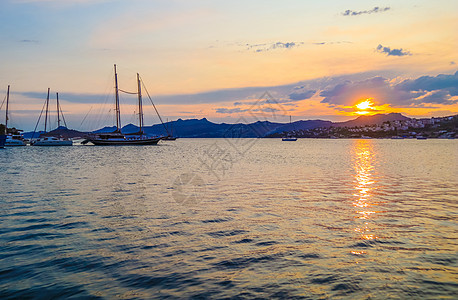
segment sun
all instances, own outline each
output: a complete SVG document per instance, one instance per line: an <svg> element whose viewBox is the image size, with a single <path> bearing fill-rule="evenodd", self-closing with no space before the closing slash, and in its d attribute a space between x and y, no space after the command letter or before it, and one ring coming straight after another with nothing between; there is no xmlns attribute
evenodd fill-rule
<svg viewBox="0 0 458 300"><path fill-rule="evenodd" d="M372 105L374 104L368 99L356 105L356 108L360 110L364 110L373 109Z"/></svg>

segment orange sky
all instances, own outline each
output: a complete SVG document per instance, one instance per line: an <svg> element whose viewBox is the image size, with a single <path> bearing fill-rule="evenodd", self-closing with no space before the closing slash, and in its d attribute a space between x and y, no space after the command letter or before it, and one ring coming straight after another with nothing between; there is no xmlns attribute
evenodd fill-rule
<svg viewBox="0 0 458 300"><path fill-rule="evenodd" d="M11 123L27 130L33 129L46 96L45 92L49 86L53 95L58 90L70 127L82 130L97 129L89 127L110 125L111 119L97 114L110 113L113 90L113 63L117 64L121 88L132 91L136 88L135 75L139 72L164 118L206 118L215 122L234 122L243 117L248 120L265 119L287 122L290 114L296 119L321 119L341 121L363 114L399 112L412 117L446 116L458 113L457 97L458 29L458 2L443 0L433 1L384 1L378 5L362 1L337 1L325 0L317 2L293 0L279 2L251 1L146 1L142 0L113 2L100 0L21 0L5 0L0 3L1 48L0 88L6 91L7 85L11 85ZM135 112L135 104L131 98L124 96L123 119L127 122ZM370 98L371 106L366 110L357 109L355 105ZM262 97L267 91L276 105L267 105ZM159 121L152 115L146 117L152 124ZM255 112L251 106L259 99Z"/></svg>

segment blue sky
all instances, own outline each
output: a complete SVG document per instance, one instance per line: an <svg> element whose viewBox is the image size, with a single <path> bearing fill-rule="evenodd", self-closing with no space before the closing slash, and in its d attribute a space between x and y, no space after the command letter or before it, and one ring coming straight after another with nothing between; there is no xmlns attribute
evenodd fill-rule
<svg viewBox="0 0 458 300"><path fill-rule="evenodd" d="M28 130L33 129L42 106L47 88L58 92L70 127L82 130L97 129L92 127L110 125L111 119L98 115L110 112L112 102L107 95L113 94L113 64L117 63L121 88L135 91L135 76L138 71L165 118L206 118L216 122L231 122L243 117L254 117L247 112L251 103L268 91L285 112L277 121L289 121L289 113L296 119L346 120L357 115L353 105L368 98L382 112L399 112L414 117L449 115L458 113L456 92L449 86L455 84L458 59L458 1L306 1L292 0L280 1L194 1L174 0L170 1L138 0L123 1L83 0L2 0L0 4L0 60L0 91L11 85L11 121L13 125ZM134 114L135 104L132 97L124 97L123 118L128 123ZM434 89L418 87L422 77L424 82L435 82ZM151 124L159 122L152 114L146 117ZM147 107L145 113L152 113L152 107ZM265 114L257 117L269 119Z"/></svg>

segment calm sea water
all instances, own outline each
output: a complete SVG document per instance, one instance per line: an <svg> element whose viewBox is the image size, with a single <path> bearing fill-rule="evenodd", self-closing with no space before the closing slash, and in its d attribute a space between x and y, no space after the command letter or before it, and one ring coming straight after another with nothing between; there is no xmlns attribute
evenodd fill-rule
<svg viewBox="0 0 458 300"><path fill-rule="evenodd" d="M456 298L458 294L458 225L458 142L454 140L324 140L306 139L293 142L265 139L180 139L157 146L105 147L81 146L54 148L27 147L0 149L0 298L98 298L102 299L189 298L263 298L314 299L338 298L357 299Z"/></svg>

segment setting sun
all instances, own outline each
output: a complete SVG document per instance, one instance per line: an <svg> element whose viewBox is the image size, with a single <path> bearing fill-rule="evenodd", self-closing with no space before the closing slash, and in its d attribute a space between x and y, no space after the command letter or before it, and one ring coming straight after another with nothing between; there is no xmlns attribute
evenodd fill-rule
<svg viewBox="0 0 458 300"><path fill-rule="evenodd" d="M369 98L355 105L354 107L356 110L355 114L362 115L370 114L375 108L373 105L374 104L370 99L372 98Z"/></svg>
<svg viewBox="0 0 458 300"><path fill-rule="evenodd" d="M372 109L372 107L373 103L368 99L369 100L366 100L356 105L356 108L360 109L358 110L363 110Z"/></svg>

